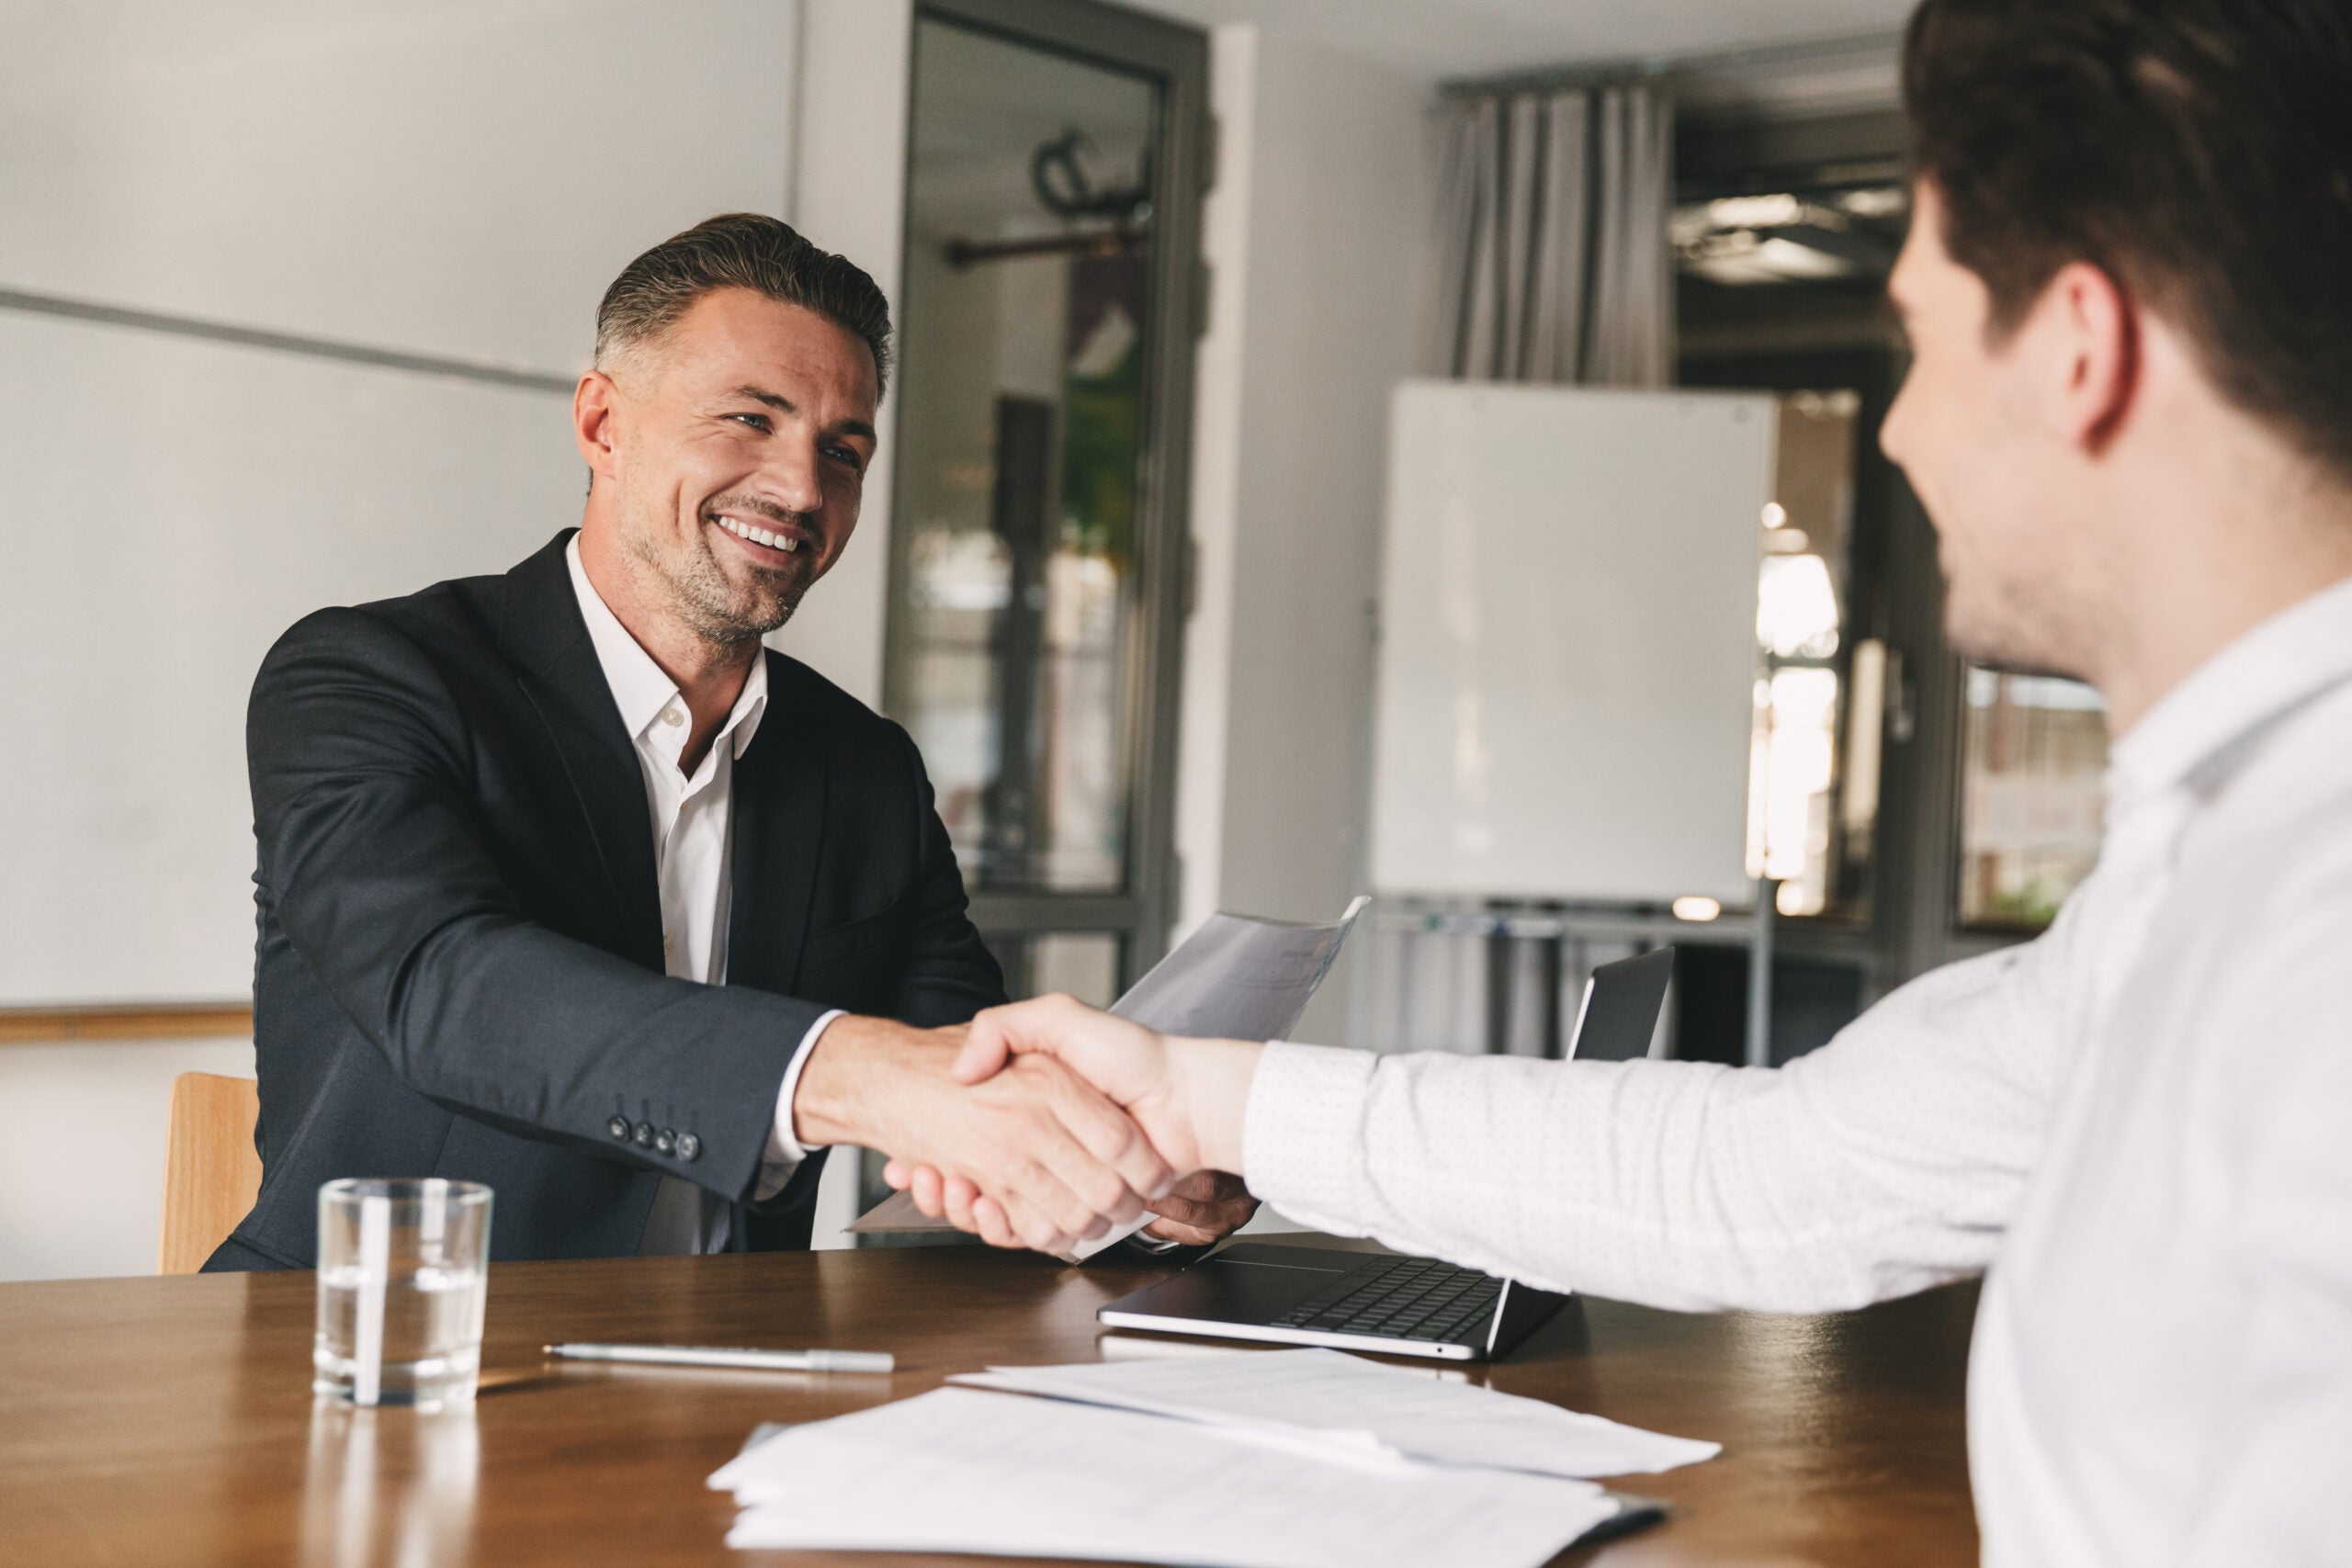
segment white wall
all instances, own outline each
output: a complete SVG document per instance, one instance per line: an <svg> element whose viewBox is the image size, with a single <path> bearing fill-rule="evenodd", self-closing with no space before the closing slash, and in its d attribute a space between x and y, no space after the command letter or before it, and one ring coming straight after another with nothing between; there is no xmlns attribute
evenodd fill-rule
<svg viewBox="0 0 2352 1568"><path fill-rule="evenodd" d="M72 6L19 1L0 6L8 49L0 137L0 286L336 340L566 374L585 365L596 301L622 264L656 240L720 209L779 210L786 195L796 26L794 0L78 0Z"/></svg>
<svg viewBox="0 0 2352 1568"><path fill-rule="evenodd" d="M251 1077L254 1055L249 1040L168 1040L0 1046L0 1103L12 1131L0 1144L0 1280L151 1274L154 1269L160 1223L170 1084L177 1073L197 1071Z"/></svg>
<svg viewBox="0 0 2352 1568"><path fill-rule="evenodd" d="M1371 706L1373 605L1377 592L1388 389L1411 370L1432 212L1428 100L1416 84L1385 70L1251 25L1216 28L1214 104L1221 123L1221 175L1205 220L1216 278L1211 333L1202 346L1193 518L1203 567L1198 608L1188 636L1177 834L1186 870L1182 919L1186 928L1216 908L1291 919L1330 919L1362 886ZM1300 1031L1311 1038L1340 1039L1350 976L1335 973Z"/></svg>

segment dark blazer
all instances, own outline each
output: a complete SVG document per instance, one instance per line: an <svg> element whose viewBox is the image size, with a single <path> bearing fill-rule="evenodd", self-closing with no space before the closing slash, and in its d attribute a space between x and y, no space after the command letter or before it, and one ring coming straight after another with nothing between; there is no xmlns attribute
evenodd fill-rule
<svg viewBox="0 0 2352 1568"><path fill-rule="evenodd" d="M577 605L563 554L569 530L505 575L446 581L408 598L315 613L288 631L265 660L250 703L247 742L257 845L255 1017L264 1180L255 1204L207 1269L311 1266L318 1185L345 1176L437 1176L487 1181L496 1191L492 1252L497 1259L633 1255L663 1172L736 1201L738 1247L806 1247L820 1156L766 1204L751 1204L785 1069L808 1026L834 1006L936 1026L1002 1000L1001 975L967 918L962 881L918 753L907 735L794 660L766 652L771 696L754 741L734 763L728 985L715 987L665 976L652 834L641 773Z"/></svg>

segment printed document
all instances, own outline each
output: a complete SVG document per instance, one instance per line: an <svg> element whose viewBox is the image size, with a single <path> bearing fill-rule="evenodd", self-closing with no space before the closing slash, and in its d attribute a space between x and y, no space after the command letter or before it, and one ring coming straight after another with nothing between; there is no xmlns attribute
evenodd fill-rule
<svg viewBox="0 0 2352 1568"><path fill-rule="evenodd" d="M906 1401L788 1429L747 1450L709 1479L743 1506L727 1543L747 1549L962 1552L1086 1558L1258 1568L1533 1568L1619 1511L1617 1501L1590 1483L1521 1472L1442 1467L1404 1461L1338 1462L1277 1447L1238 1443L1199 1425L1123 1410L946 1387Z"/></svg>
<svg viewBox="0 0 2352 1568"><path fill-rule="evenodd" d="M1585 1478L1664 1471L1714 1457L1720 1445L1656 1433L1551 1404L1323 1348L1301 1348L1156 1360L995 1368L950 1379L956 1383L1091 1403L1208 1424L1218 1430L1322 1441L1336 1452L1375 1452L1451 1465L1479 1466Z"/></svg>

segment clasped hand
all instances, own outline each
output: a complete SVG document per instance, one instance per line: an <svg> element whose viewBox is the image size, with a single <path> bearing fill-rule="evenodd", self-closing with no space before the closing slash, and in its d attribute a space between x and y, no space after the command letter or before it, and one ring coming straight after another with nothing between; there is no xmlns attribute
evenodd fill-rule
<svg viewBox="0 0 2352 1568"><path fill-rule="evenodd" d="M1137 1190L1159 1220L1147 1234L1190 1245L1211 1243L1246 1222L1256 1208L1240 1179L1242 1108L1261 1046L1254 1043L1173 1038L1060 995L985 1010L974 1020L950 1068L952 1077L978 1090L1050 1065L1070 1071L1128 1119L1166 1170L1182 1174L1155 1191ZM1033 1246L1035 1205L1019 1186L994 1179L990 1171L954 1167L895 1152L884 1174L892 1188L910 1192L920 1208L999 1247ZM1081 1233L1089 1239L1140 1212L1131 1209Z"/></svg>
<svg viewBox="0 0 2352 1568"><path fill-rule="evenodd" d="M1146 1201L1167 1194L1176 1175L1125 1112L1057 1061L1031 1055L980 1082L959 1078L951 1071L966 1032L961 1029L918 1031L886 1020L850 1016L834 1020L811 1051L791 1104L795 1134L804 1145L864 1145L985 1188L994 1197L1008 1242L1057 1254L1141 1215Z"/></svg>

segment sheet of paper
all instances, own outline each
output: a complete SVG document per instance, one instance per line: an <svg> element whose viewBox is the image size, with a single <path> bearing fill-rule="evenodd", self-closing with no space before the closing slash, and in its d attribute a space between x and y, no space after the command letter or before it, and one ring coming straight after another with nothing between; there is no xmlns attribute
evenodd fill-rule
<svg viewBox="0 0 2352 1568"><path fill-rule="evenodd" d="M1110 1011L1166 1033L1261 1041L1281 1037L1294 1028L1329 970L1367 898L1358 897L1335 923L1293 924L1216 912L1114 1004Z"/></svg>
<svg viewBox="0 0 2352 1568"><path fill-rule="evenodd" d="M925 1216L907 1192L894 1192L845 1227L845 1231L852 1234L902 1234L955 1231L956 1227L948 1219Z"/></svg>
<svg viewBox="0 0 2352 1568"><path fill-rule="evenodd" d="M1295 1027L1332 965L1358 915L1370 900L1359 897L1337 921L1327 925L1285 923L1221 913L1214 914L1114 1004L1110 1011L1164 1032L1205 1037L1263 1040L1281 1038ZM909 1233L953 1229L949 1222L925 1217L905 1193L895 1193L846 1227L853 1233ZM1148 1217L1084 1244L1069 1255L1074 1261L1092 1256L1151 1223Z"/></svg>
<svg viewBox="0 0 2352 1568"><path fill-rule="evenodd" d="M1305 1348L1165 1360L993 1369L953 1378L956 1382L1094 1403L1237 1428L1317 1434L1337 1447L1377 1450L1439 1463L1494 1467L1577 1478L1655 1472L1714 1457L1718 1444L1652 1432L1539 1401L1464 1383L1446 1382L1329 1349Z"/></svg>
<svg viewBox="0 0 2352 1568"><path fill-rule="evenodd" d="M1278 1448L1236 1443L1193 1424L1095 1406L953 1388L790 1429L736 1458L710 1478L746 1506L727 1538L734 1548L941 1551L1091 1558L1250 1568L1532 1568L1617 1511L1616 1500L1586 1482L1398 1462L1381 1469L1329 1461Z"/></svg>

